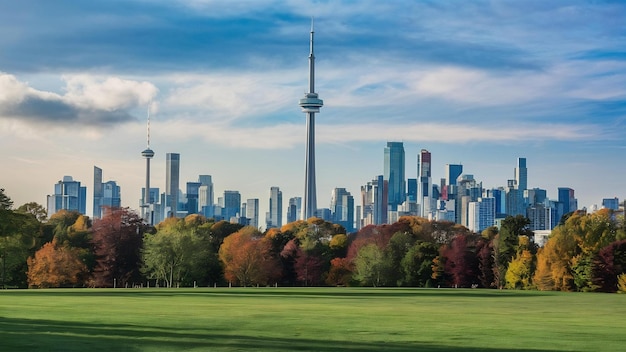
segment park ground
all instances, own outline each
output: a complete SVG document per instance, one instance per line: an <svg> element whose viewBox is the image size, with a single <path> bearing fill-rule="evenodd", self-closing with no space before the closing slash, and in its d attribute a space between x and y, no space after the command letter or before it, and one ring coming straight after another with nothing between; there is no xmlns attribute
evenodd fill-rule
<svg viewBox="0 0 626 352"><path fill-rule="evenodd" d="M626 345L626 295L612 294L467 289L345 288L229 288L143 289L78 289L10 290L0 291L0 351L9 351L262 351L623 351Z"/></svg>

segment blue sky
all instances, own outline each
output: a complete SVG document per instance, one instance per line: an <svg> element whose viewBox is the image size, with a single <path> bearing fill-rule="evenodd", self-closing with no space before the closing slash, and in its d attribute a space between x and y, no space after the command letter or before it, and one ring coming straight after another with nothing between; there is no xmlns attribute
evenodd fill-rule
<svg viewBox="0 0 626 352"><path fill-rule="evenodd" d="M360 186L383 172L383 150L387 141L404 141L407 161L407 177L416 177L416 157L422 147L432 152L434 182L443 177L445 163L459 163L487 188L502 186L512 177L517 157L527 157L529 186L544 188L555 199L557 187L574 187L580 206L598 205L603 197L626 197L624 184L626 141L626 5L621 1L392 1L228 1L224 0L46 1L26 0L0 3L0 165L0 184L18 205L32 200L45 205L45 197L64 175L71 175L91 188L93 165L103 168L104 180L116 180L122 188L123 205L137 207L144 176L145 120L149 105L152 112L151 146L154 152L152 185L164 189L166 152L181 153L181 181L195 181L198 174L213 174L216 196L227 189L240 191L243 199L260 198L262 223L271 185L281 187L285 204L289 197L302 195L304 186L305 118L296 104L307 88L310 17L315 17L317 90L325 104L317 118L317 165L318 207L327 207L333 187L345 187L359 200Z"/></svg>

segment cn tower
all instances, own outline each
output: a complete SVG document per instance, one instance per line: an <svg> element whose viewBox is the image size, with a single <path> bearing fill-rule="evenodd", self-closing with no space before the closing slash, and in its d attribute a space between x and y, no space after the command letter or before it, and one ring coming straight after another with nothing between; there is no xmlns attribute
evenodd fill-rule
<svg viewBox="0 0 626 352"><path fill-rule="evenodd" d="M145 222L150 225L153 225L154 220L152 215L153 211L151 206L150 193L150 159L154 157L155 153L150 149L150 112L148 108L147 129L147 148L141 154L146 160L146 181L142 207L142 216Z"/></svg>
<svg viewBox="0 0 626 352"><path fill-rule="evenodd" d="M302 210L303 219L305 220L314 216L317 210L316 193L315 160L315 116L323 105L323 101L318 98L318 94L315 91L315 68L314 45L314 38L313 21L311 21L310 42L309 67L309 89L304 98L299 100L299 105L306 116L307 139L306 148L305 185L304 202Z"/></svg>

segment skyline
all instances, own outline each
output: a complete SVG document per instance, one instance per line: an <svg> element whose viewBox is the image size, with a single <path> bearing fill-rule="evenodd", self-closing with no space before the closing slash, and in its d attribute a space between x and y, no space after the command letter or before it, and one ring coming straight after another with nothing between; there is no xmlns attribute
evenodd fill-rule
<svg viewBox="0 0 626 352"><path fill-rule="evenodd" d="M404 141L407 179L416 177L418 151L425 149L432 153L432 181L443 178L445 164L463 164L465 173L471 174L487 188L501 186L514 177L517 157L528 159L528 187L546 188L551 199L557 197L557 187L573 187L581 207L601 203L601 198L626 197L622 179L626 169L618 156L625 150L626 85L626 30L620 21L626 16L626 5L617 2L550 4L535 1L513 4L501 2L385 4L367 1L356 4L302 3L287 1L230 2L220 1L136 1L96 3L25 1L0 5L0 26L7 35L0 39L0 160L3 166L0 184L17 205L32 201L43 204L58 180L69 174L86 185L92 184L94 165L103 169L104 181L116 180L122 189L122 205L137 209L145 181L145 163L139 152L145 148L145 110L151 105L151 148L155 153L151 166L151 186L165 190L165 154L180 153L180 181L193 181L201 174L213 175L216 196L231 188L240 192L243 199L260 198L260 214L266 214L270 187L279 186L285 198L303 196L305 122L296 102L306 90L308 42L311 15L316 21L317 91L325 99L324 112L317 121L316 141L318 208L328 208L332 189L341 186L357 198L362 185L383 172L383 150L387 141ZM86 204L92 204L90 188Z"/></svg>

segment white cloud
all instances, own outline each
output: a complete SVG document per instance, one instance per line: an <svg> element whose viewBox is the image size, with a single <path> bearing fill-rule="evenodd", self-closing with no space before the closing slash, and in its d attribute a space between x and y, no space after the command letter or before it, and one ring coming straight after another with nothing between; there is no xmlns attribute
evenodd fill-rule
<svg viewBox="0 0 626 352"><path fill-rule="evenodd" d="M102 78L83 74L63 77L67 84L66 88L67 92L62 98L69 103L87 109L100 109L108 111L131 108L146 105L157 96L158 90L152 83L122 79L118 77L110 77Z"/></svg>
<svg viewBox="0 0 626 352"><path fill-rule="evenodd" d="M108 125L125 122L133 119L128 110L147 104L154 99L158 91L154 85L148 82L140 82L113 77L100 77L85 75L68 76L64 78L66 82L65 94L40 90L30 87L28 83L22 82L12 75L0 73L0 118L43 123L48 127L64 125L69 123L83 125Z"/></svg>

